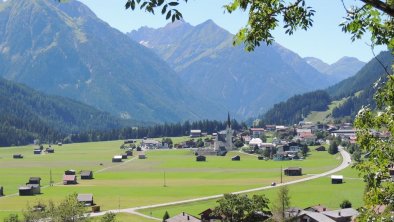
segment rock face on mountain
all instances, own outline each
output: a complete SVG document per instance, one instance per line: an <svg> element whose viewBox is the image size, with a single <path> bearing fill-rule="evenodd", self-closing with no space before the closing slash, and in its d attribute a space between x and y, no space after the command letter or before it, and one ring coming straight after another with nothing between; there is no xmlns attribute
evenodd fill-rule
<svg viewBox="0 0 394 222"><path fill-rule="evenodd" d="M242 46L232 46L233 35L218 26L210 20L194 27L182 20L158 29L143 27L128 34L133 40L153 50L175 70L186 85L199 90L206 97L218 101L222 101L231 112L236 114L237 118L246 118L264 112L274 104L284 100L295 94L327 87L329 83L327 77L308 64L305 60L293 52L277 44L270 46L263 46L256 48L254 52L246 52Z"/></svg>
<svg viewBox="0 0 394 222"><path fill-rule="evenodd" d="M49 93L69 97L83 102L125 118L129 118L147 122L179 121L189 119L212 118L220 118L226 112L218 106L206 100L192 92L182 83L178 76L166 63L150 50L132 41L128 37L97 18L85 5L73 0L62 4L52 0L13 0L0 3L0 75L7 79L23 83L33 88Z"/></svg>
<svg viewBox="0 0 394 222"><path fill-rule="evenodd" d="M304 58L308 64L309 64L319 71L324 74L327 74L330 79L333 83L337 83L345 79L355 75L366 63L363 62L353 57L343 57L336 62L330 65L324 62L319 59L312 57L308 57Z"/></svg>

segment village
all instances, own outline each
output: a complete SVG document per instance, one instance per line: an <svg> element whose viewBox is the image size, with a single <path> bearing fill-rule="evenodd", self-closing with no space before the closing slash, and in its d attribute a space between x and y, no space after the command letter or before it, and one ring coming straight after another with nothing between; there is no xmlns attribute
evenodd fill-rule
<svg viewBox="0 0 394 222"><path fill-rule="evenodd" d="M314 152L328 152L333 155L344 149L351 153L353 159L361 159L361 153L355 146L356 131L351 124L315 124L311 122L301 122L297 125L292 126L274 125L268 125L259 128L253 127L239 132L232 129L231 125L230 116L228 116L227 126L225 130L208 135L199 129L192 129L189 136L182 139L179 143L173 144L172 138L165 138L155 139L151 138L135 139L125 139L119 148L123 153L108 157L112 163L122 164L130 158L137 158L141 160L149 159L149 152L156 150L189 150L193 152L196 162L210 161L213 156L221 156L232 161L242 161L240 154L252 156L260 161L291 162L290 166L281 170L281 181L272 181L269 186L275 187L282 184L282 177L300 177L305 176L303 168L298 165L307 158L310 151L310 147L314 147ZM358 209L351 208L351 204L341 209L331 209L316 202L316 205L303 208L293 206L286 210L286 218L297 218L297 221L350 221L359 214ZM78 186L78 174L80 180L101 180L93 176L94 172L91 168L77 171L73 169L65 169L61 184L65 186ZM212 214L213 210L208 208L196 216L183 212L165 220L169 222L192 221L222 221L222 217ZM19 186L18 196L27 196L42 195L43 193L40 175L32 175L24 185ZM92 193L78 193L77 198L78 202L91 208L92 215L101 211L99 205L94 202ZM46 148L41 144L33 149L33 155L55 155L55 145L50 145ZM331 184L344 184L344 175L333 175L331 176ZM59 178L53 178L51 171L49 186L57 186ZM257 214L261 221L270 218L270 212ZM6 197L5 193L13 193L0 186L0 196ZM23 159L24 155L20 153L13 153L13 159ZM394 167L388 165L392 181L394 181ZM387 137L388 133L374 132L383 139ZM376 206L377 213L385 211L385 206ZM58 142L56 149L64 149L67 145ZM43 210L45 206L35 205L34 210ZM231 153L238 155L227 156Z"/></svg>

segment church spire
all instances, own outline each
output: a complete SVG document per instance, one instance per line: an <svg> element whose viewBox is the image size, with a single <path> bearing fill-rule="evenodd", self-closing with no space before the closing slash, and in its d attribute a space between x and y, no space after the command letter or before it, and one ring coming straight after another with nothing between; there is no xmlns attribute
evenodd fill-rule
<svg viewBox="0 0 394 222"><path fill-rule="evenodd" d="M228 128L231 128L231 121L229 112L228 111L228 115L227 124Z"/></svg>

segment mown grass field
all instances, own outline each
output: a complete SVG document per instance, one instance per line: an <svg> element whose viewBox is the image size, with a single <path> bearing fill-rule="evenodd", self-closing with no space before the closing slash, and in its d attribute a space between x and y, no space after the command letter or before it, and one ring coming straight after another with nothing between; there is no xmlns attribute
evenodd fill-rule
<svg viewBox="0 0 394 222"><path fill-rule="evenodd" d="M329 177L325 177L314 180L291 185L289 187L291 199L291 205L296 207L303 208L320 204L325 206L332 210L338 209L341 202L346 199L349 200L354 208L362 207L363 203L362 197L363 195L364 185L365 185L361 178L358 177L358 172L353 169L349 168L337 173L343 175L345 183L341 184L331 185ZM209 208L213 209L217 204L217 199L196 202L192 203L144 210L139 211L147 215L151 215L158 218L162 218L166 210L172 216L185 212L196 216L200 213ZM271 189L247 194L249 195L258 194L265 194L270 200L272 204L277 198L278 188Z"/></svg>
<svg viewBox="0 0 394 222"><path fill-rule="evenodd" d="M132 157L122 163L111 163L112 156L123 152L119 148L123 141L74 144L68 144L60 147L54 146L55 154L33 155L33 146L0 149L0 185L4 187L4 191L7 196L0 198L0 220L11 213L19 212L26 207L27 202L32 204L39 200L43 201L50 200L58 201L71 193L93 193L96 204L100 205L102 210L134 207L219 194L269 185L273 181L279 182L281 167L298 166L303 168L304 175L320 173L333 168L339 164L341 160L339 155L332 156L324 152L318 152L312 151L307 159L302 161L262 161L253 156L232 152L228 153L225 157L207 156L207 162L196 162L192 150L159 150L146 152L148 159L142 160ZM79 184L75 185L62 185L61 181L63 173L67 169L95 171L93 180L78 180ZM31 176L41 177L42 194L30 197L20 197L16 195L19 185L25 184ZM13 153L20 153L24 155L24 159L12 159ZM51 170L55 186L48 187ZM241 161L230 161L233 155L241 155ZM301 177L284 177L284 181L294 180Z"/></svg>

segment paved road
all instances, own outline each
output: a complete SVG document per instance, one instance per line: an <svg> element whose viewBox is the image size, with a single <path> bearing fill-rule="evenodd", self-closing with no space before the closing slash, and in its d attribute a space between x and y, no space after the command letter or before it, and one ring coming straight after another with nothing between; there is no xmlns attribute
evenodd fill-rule
<svg viewBox="0 0 394 222"><path fill-rule="evenodd" d="M204 197L185 200L170 202L166 203L142 206L124 209L114 210L105 211L97 213L91 213L90 216L92 217L101 216L108 212L119 213L128 213L138 215L150 219L161 221L163 219L160 219L153 217L137 212L137 210L141 210L153 208L184 204L200 201L215 199L223 197L223 193L218 195L208 196ZM279 184L275 186L267 186L251 189L234 192L232 194L240 194L258 191L270 189L281 186L289 185L307 181L316 179L322 177L328 176L344 169L348 167L351 163L351 158L350 154L340 147L340 151L343 160L341 164L337 167L329 171L319 174L313 175L309 177L304 178Z"/></svg>

